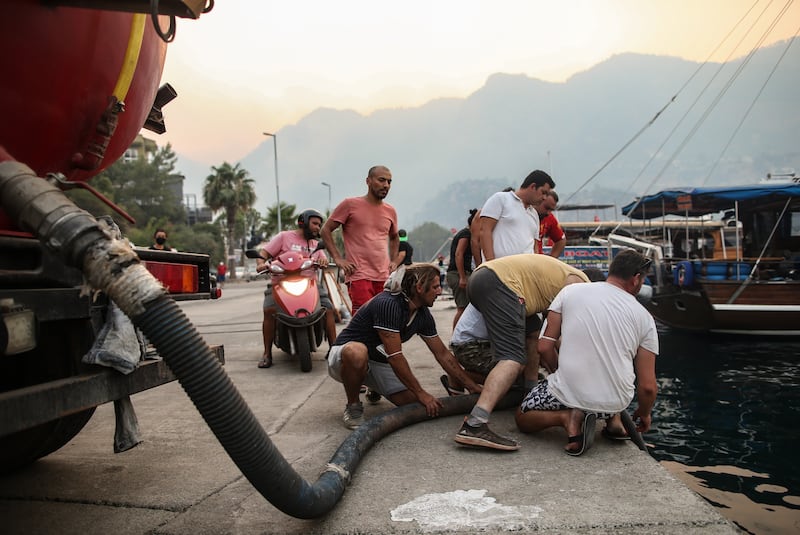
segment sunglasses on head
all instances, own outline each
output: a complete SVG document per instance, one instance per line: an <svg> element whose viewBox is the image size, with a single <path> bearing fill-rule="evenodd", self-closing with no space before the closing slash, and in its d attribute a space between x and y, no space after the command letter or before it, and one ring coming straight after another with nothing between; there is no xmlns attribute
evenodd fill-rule
<svg viewBox="0 0 800 535"><path fill-rule="evenodd" d="M649 271L652 264L652 260L650 259L645 259L638 269L637 273L646 273Z"/></svg>

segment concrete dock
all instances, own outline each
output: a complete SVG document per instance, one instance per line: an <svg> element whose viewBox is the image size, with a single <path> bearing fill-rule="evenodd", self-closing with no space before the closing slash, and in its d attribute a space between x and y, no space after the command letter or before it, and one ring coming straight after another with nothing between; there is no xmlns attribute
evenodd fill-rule
<svg viewBox="0 0 800 535"><path fill-rule="evenodd" d="M493 414L492 428L522 441L518 452L497 452L461 447L453 441L462 416L430 420L400 430L383 439L367 453L339 504L323 518L302 521L283 514L258 494L225 453L177 382L133 396L144 442L128 452L115 455L111 450L115 417L112 405L101 406L88 426L66 447L18 473L0 477L0 518L4 534L54 533L177 534L218 533L363 534L540 532L544 533L731 534L741 531L631 442L613 443L597 435L594 447L580 458L563 453L566 437L561 429L527 436L517 432L510 409ZM327 376L324 360L325 347L314 355L314 369L305 375L291 358L276 351L274 367L266 371L255 368L260 352L260 283L227 284L223 300L182 305L209 343L225 343L226 370L284 457L312 484L349 431L339 423L345 400L342 386ZM437 396L446 394L438 379L442 371L420 339L403 346L413 369L427 390ZM442 338L448 342L454 309L451 301L440 300L433 309ZM391 409L391 404L382 399L376 406L365 403L367 417Z"/></svg>

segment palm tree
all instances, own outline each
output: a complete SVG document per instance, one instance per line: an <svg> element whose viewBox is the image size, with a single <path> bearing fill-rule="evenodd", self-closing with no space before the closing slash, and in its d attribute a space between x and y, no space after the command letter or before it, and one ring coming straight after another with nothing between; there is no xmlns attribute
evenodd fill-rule
<svg viewBox="0 0 800 535"><path fill-rule="evenodd" d="M249 211L255 203L256 197L253 187L254 180L249 177L249 171L239 167L239 163L232 167L227 161L218 167L212 167L213 174L207 176L203 189L203 195L206 205L212 210L223 210L225 215L225 224L227 237L228 259L232 258L236 241L234 234L236 227L237 214L241 211ZM228 272L231 278L235 278L235 266L229 266Z"/></svg>
<svg viewBox="0 0 800 535"><path fill-rule="evenodd" d="M274 236L279 232L287 228L291 228L297 216L295 212L296 210L296 205L286 203L281 200L280 205L281 221L283 228L278 229L277 218L278 208L277 204L267 208L267 213L264 219L262 228L267 236Z"/></svg>

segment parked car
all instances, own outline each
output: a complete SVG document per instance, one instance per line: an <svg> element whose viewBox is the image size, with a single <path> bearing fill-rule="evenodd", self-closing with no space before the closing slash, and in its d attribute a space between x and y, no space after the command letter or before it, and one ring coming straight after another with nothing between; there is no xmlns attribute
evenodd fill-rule
<svg viewBox="0 0 800 535"><path fill-rule="evenodd" d="M250 269L249 266L236 266L235 271L237 280L249 282L257 279L258 273L254 270Z"/></svg>

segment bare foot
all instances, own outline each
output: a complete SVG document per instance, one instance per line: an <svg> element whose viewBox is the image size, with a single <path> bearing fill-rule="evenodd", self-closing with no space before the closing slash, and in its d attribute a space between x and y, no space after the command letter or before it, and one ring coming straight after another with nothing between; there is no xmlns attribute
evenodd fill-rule
<svg viewBox="0 0 800 535"><path fill-rule="evenodd" d="M609 438L620 440L629 439L627 432L622 423L622 420L620 414L616 414L607 420L603 434Z"/></svg>
<svg viewBox="0 0 800 535"><path fill-rule="evenodd" d="M566 430L569 436L574 436L580 434L582 428L585 415L582 410L576 409L571 409L570 412Z"/></svg>

